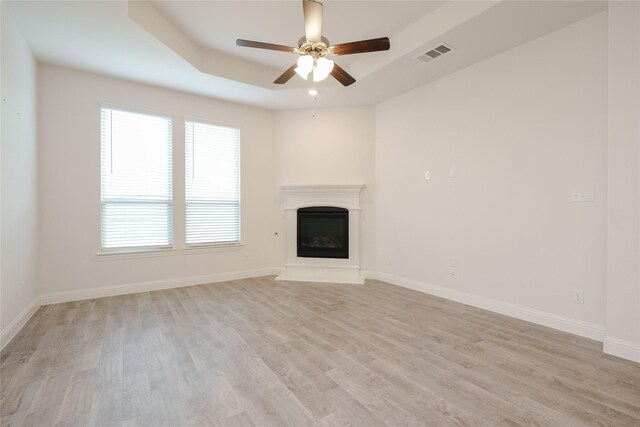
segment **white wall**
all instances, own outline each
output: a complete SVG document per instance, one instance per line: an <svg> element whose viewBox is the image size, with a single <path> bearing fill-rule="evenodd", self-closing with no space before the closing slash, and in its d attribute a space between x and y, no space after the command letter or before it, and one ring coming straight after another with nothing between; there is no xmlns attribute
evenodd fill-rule
<svg viewBox="0 0 640 427"><path fill-rule="evenodd" d="M608 208L607 247L607 336L605 340L605 351L640 362L640 2L609 2L609 95Z"/></svg>
<svg viewBox="0 0 640 427"><path fill-rule="evenodd" d="M346 184L365 184L361 196L361 267L365 270L375 269L375 220L374 197L375 189L374 160L374 110L371 106L360 108L341 108L317 110L314 117L312 110L279 111L275 113L274 162L275 187L276 197L278 201L276 215L279 221L280 237L280 265L284 265L284 199L281 189L281 185Z"/></svg>
<svg viewBox="0 0 640 427"><path fill-rule="evenodd" d="M605 289L607 114L607 14L601 13L378 105L376 112L377 257L379 270L389 278L411 279L417 283L435 285L441 294L478 297L462 299L496 308L485 299L501 302L505 312L561 326L564 320L574 319L566 329L602 339L605 316ZM570 203L569 191L595 188L595 203ZM572 303L572 289L584 289L585 305ZM449 278L450 258L457 257L458 278ZM455 167L457 176L449 178L449 167ZM431 182L423 179L426 170L431 171Z"/></svg>
<svg viewBox="0 0 640 427"><path fill-rule="evenodd" d="M2 4L1 9L1 161L1 272L0 284L2 345L14 335L33 309L38 307L36 298L39 294L36 279L37 231L37 189L36 122L36 63L27 45ZM24 320L18 317L27 309Z"/></svg>
<svg viewBox="0 0 640 427"><path fill-rule="evenodd" d="M40 65L38 74L40 221L40 258L39 279L45 294L154 281L166 282L170 285L207 281L221 273L245 271L265 274L261 269L276 266L273 208L274 202L272 189L273 175L272 157L273 113L268 111L48 65ZM141 258L101 260L96 256L100 250L100 172L99 106L100 102L136 110L157 112L174 116L174 244L179 250L168 255ZM242 239L245 246L241 251L194 253L180 250L184 243L184 117L241 127ZM64 298L54 296L44 300L57 301Z"/></svg>

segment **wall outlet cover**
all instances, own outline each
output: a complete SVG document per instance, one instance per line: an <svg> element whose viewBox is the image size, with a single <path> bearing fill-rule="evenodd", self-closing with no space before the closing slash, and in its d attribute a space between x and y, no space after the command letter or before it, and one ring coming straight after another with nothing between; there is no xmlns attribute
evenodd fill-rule
<svg viewBox="0 0 640 427"><path fill-rule="evenodd" d="M573 294L572 299L574 303L580 304L584 304L584 291L580 289L573 289Z"/></svg>

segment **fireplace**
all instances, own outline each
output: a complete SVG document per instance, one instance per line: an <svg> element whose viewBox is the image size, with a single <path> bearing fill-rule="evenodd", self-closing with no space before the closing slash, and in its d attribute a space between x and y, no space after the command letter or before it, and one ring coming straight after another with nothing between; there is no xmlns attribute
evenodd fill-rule
<svg viewBox="0 0 640 427"><path fill-rule="evenodd" d="M343 208L326 206L298 208L297 213L297 256L311 258L326 258L345 259L349 258L349 244L348 240L349 232L348 222L349 214L348 210Z"/></svg>
<svg viewBox="0 0 640 427"><path fill-rule="evenodd" d="M285 240L285 261L281 274L276 278L280 280L337 283L364 284L364 279L360 269L360 196L363 186L354 184L344 185L287 185L282 187L285 198L284 214Z"/></svg>

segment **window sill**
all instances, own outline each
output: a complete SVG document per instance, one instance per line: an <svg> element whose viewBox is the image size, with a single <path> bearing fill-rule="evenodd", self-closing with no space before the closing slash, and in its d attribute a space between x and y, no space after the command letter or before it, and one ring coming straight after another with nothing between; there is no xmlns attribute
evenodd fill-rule
<svg viewBox="0 0 640 427"><path fill-rule="evenodd" d="M152 257L173 256L177 252L175 248L156 248L154 249L128 250L124 250L108 252L107 251L96 254L97 261L106 261Z"/></svg>
<svg viewBox="0 0 640 427"><path fill-rule="evenodd" d="M241 243L232 243L228 244L217 244L194 246L188 246L182 249L183 254L196 254L207 253L222 252L239 251L243 249L244 245Z"/></svg>

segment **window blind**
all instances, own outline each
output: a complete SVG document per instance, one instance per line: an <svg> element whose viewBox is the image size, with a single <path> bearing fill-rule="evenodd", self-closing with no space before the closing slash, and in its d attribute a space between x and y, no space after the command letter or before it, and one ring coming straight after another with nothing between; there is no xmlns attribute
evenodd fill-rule
<svg viewBox="0 0 640 427"><path fill-rule="evenodd" d="M236 243L240 241L240 129L186 121L185 128L186 217L186 245L198 245L228 243Z"/></svg>
<svg viewBox="0 0 640 427"><path fill-rule="evenodd" d="M172 246L172 125L171 118L144 114L107 108L101 108L101 245L103 249L128 248L168 247Z"/></svg>

